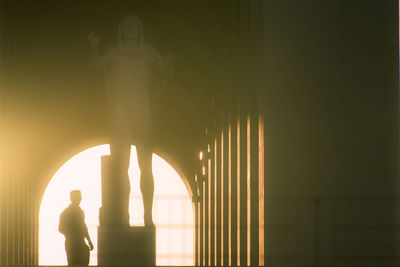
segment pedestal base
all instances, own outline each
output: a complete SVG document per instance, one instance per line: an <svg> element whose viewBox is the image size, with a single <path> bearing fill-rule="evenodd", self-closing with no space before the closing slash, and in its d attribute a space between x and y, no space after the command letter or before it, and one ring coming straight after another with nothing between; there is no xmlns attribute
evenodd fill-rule
<svg viewBox="0 0 400 267"><path fill-rule="evenodd" d="M155 266L156 260L155 249L156 245L155 243L156 237L155 228L135 227L121 227L99 226L98 229L98 265L105 266Z"/></svg>

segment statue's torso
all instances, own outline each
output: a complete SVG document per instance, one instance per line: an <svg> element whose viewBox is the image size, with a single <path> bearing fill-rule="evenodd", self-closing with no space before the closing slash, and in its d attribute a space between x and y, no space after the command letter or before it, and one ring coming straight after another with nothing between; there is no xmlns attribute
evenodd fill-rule
<svg viewBox="0 0 400 267"><path fill-rule="evenodd" d="M154 53L150 50L139 53L131 54L115 52L109 54L110 64L105 70L106 85L110 93L111 106L113 106L114 112L116 112L122 116L123 114L134 117L142 115L150 112L149 88L152 70L152 63L154 63L156 59Z"/></svg>

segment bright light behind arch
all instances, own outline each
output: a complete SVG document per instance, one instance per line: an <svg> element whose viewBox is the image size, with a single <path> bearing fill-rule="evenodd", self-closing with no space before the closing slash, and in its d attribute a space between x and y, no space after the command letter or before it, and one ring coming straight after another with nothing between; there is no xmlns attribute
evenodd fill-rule
<svg viewBox="0 0 400 267"><path fill-rule="evenodd" d="M92 240L96 248L91 252L90 265L97 265L97 237L98 215L101 204L101 169L100 160L102 155L109 155L109 145L100 145L86 150L76 155L64 164L53 177L47 187L42 200L39 218L39 265L66 265L67 263L64 246L64 237L58 231L59 215L69 204L69 191L76 189L81 190L83 197L81 207L85 213L85 219ZM193 265L194 221L191 199L185 186L179 175L167 162L153 153L153 171L155 186L153 212L153 216L157 229L156 249L157 253L156 265ZM132 145L131 159L129 173L131 185L130 206L130 225L143 225L143 208L139 183L140 173L137 160L136 149Z"/></svg>

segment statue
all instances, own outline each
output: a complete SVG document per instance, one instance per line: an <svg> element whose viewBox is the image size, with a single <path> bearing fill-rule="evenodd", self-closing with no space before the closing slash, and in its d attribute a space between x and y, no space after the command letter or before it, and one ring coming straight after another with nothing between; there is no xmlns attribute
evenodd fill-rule
<svg viewBox="0 0 400 267"><path fill-rule="evenodd" d="M144 207L144 222L146 227L154 227L152 216L152 211L154 188L152 169L153 137L152 116L156 109L156 103L160 95L160 89L174 72L171 63L175 55L171 53L164 57L152 47L144 43L143 27L139 18L135 16L125 16L120 21L118 31L118 45L107 48L103 54L99 54L99 48L100 38L91 33L88 37L91 47L91 56L95 66L104 70L105 83L108 94L109 111L111 116L111 137L110 148L113 173L117 173L114 178L113 186L117 188L115 196L119 195L119 200L115 200L114 208L121 208L123 213L128 213L130 185L128 174L131 144L134 136L137 150L138 161L141 173L140 178L140 186L142 194ZM129 224L129 216L121 219Z"/></svg>

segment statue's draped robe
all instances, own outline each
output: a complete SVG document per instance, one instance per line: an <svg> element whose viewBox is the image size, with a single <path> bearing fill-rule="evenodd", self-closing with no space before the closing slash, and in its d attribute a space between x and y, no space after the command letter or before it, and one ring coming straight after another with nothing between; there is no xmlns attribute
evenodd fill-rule
<svg viewBox="0 0 400 267"><path fill-rule="evenodd" d="M128 213L130 187L129 178L127 171L129 166L130 146L133 140L139 146L150 154L149 158L151 167L151 156L153 145L152 118L156 110L161 89L173 74L173 67L152 47L144 44L142 24L138 19L139 25L139 35L136 48L128 48L123 41L120 24L118 39L118 45L107 49L103 56L108 60L104 67L104 75L106 88L108 92L108 108L110 117L111 141L111 171L108 184L112 185L113 188L108 189L110 197L110 203L103 206L108 206L104 215L110 218L114 224L129 224L129 217Z"/></svg>

